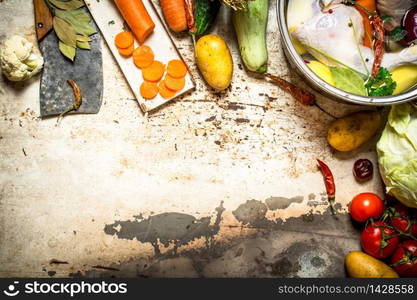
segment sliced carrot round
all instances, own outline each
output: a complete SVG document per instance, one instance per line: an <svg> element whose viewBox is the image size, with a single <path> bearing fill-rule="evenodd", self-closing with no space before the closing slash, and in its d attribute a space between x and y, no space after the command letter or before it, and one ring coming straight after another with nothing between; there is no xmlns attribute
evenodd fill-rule
<svg viewBox="0 0 417 300"><path fill-rule="evenodd" d="M154 54L152 50L149 46L143 45L134 50L133 55L134 62L137 67L141 69L148 67L154 62Z"/></svg>
<svg viewBox="0 0 417 300"><path fill-rule="evenodd" d="M185 79L184 77L180 78L174 78L168 74L165 78L164 81L167 88L174 91L179 91L183 89L185 85Z"/></svg>
<svg viewBox="0 0 417 300"><path fill-rule="evenodd" d="M144 81L141 85L140 88L140 93L143 98L149 100L155 98L159 91L157 83L153 82Z"/></svg>
<svg viewBox="0 0 417 300"><path fill-rule="evenodd" d="M115 40L115 44L117 48L129 48L134 42L134 38L132 33L130 32L125 31L116 35Z"/></svg>
<svg viewBox="0 0 417 300"><path fill-rule="evenodd" d="M185 76L187 73L187 68L183 61L179 60L171 60L168 64L167 68L167 72L170 76L174 78L178 78L185 77Z"/></svg>
<svg viewBox="0 0 417 300"><path fill-rule="evenodd" d="M164 98L167 99L173 98L176 94L176 92L167 88L165 83L164 81L160 81L158 86L160 95Z"/></svg>
<svg viewBox="0 0 417 300"><path fill-rule="evenodd" d="M142 71L142 75L145 80L155 82L160 80L163 76L165 72L165 65L159 61L155 61L148 67L143 69Z"/></svg>
<svg viewBox="0 0 417 300"><path fill-rule="evenodd" d="M133 43L130 47L126 48L118 48L119 54L123 55L121 56L129 57L133 54L134 50L134 45Z"/></svg>

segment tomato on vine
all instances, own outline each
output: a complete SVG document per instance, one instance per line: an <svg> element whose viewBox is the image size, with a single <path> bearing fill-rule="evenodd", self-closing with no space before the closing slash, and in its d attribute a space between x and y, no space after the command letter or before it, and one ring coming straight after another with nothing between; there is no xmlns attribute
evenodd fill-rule
<svg viewBox="0 0 417 300"><path fill-rule="evenodd" d="M389 257L397 248L399 241L398 235L395 230L390 227L388 223L381 221L376 221L376 222L369 224L361 234L361 244L364 251L370 255L376 258L380 259Z"/></svg>
<svg viewBox="0 0 417 300"><path fill-rule="evenodd" d="M400 203L398 203L393 206L388 208L384 214L383 219L389 218L390 224L401 234L410 234L417 238L417 222L415 218L410 214L409 209Z"/></svg>
<svg viewBox="0 0 417 300"><path fill-rule="evenodd" d="M417 241L408 240L401 243L398 248L395 252L392 257L392 266L397 273L402 276L407 277L417 277Z"/></svg>

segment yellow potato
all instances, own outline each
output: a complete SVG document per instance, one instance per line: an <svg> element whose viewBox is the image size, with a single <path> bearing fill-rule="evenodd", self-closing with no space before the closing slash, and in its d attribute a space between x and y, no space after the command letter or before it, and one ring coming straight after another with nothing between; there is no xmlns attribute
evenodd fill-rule
<svg viewBox="0 0 417 300"><path fill-rule="evenodd" d="M392 77L395 82L397 82L397 86L393 94L396 95L406 91L407 90L416 84L417 84L417 65L403 65L392 70Z"/></svg>
<svg viewBox="0 0 417 300"><path fill-rule="evenodd" d="M327 139L329 144L336 150L344 152L355 150L364 144L374 136L382 125L382 117L379 112L371 111L361 111L356 113L355 113L339 119L330 124Z"/></svg>
<svg viewBox="0 0 417 300"><path fill-rule="evenodd" d="M307 66L319 77L326 82L334 86L335 86L335 83L334 78L328 66L318 61L314 60L307 63Z"/></svg>
<svg viewBox="0 0 417 300"><path fill-rule="evenodd" d="M207 35L200 38L197 42L195 51L196 53L196 59L198 67L204 78L210 86L219 91L226 89L231 83L233 72L233 61L228 47L224 40L220 37L215 35Z"/></svg>
<svg viewBox="0 0 417 300"><path fill-rule="evenodd" d="M399 278L398 274L394 270L384 263L376 259L371 256L359 251L353 251L346 255L345 260L346 269L350 277L355 278Z"/></svg>

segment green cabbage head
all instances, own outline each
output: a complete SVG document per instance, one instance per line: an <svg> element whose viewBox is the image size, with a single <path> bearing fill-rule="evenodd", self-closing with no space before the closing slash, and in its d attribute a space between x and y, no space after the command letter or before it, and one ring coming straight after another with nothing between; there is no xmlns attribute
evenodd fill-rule
<svg viewBox="0 0 417 300"><path fill-rule="evenodd" d="M393 196L407 206L417 208L417 103L404 103L406 104L395 105L391 109L386 127L377 145L377 149L379 158L379 166L382 177L386 185L387 193Z"/></svg>

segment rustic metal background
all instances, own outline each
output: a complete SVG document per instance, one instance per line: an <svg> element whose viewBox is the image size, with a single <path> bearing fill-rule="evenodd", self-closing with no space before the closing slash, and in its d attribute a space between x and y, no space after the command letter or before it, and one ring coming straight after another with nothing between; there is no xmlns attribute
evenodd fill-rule
<svg viewBox="0 0 417 300"><path fill-rule="evenodd" d="M364 191L381 191L379 176L364 184L357 184L351 173L352 164L358 158L370 158L375 162L374 144L369 144L359 151L347 154L334 153L326 143L327 124L333 119L314 107L304 108L272 84L247 74L242 66L227 9L223 8L214 31L226 39L234 56L235 70L232 87L221 94L208 89L200 78L193 62L193 45L186 34L175 37L179 49L191 66L198 81L196 92L170 104L146 118L142 115L106 45L102 43L104 67L104 99L100 114L67 116L58 128L55 119L41 120L39 116L39 76L25 83L9 83L3 76L0 80L0 276L162 276L187 277L258 276L307 277L344 276L343 257L347 251L359 248L357 231L343 212L354 194ZM0 39L12 33L20 34L35 42L32 3L25 0L6 0L0 2ZM288 65L282 54L275 12L275 1L271 1L268 31L268 45L270 56L270 71L306 88L304 84ZM322 177L316 166L315 158L324 159L334 171L337 184L337 206L341 213L336 219L328 213ZM336 117L361 108L333 102L317 94L321 106Z"/></svg>

